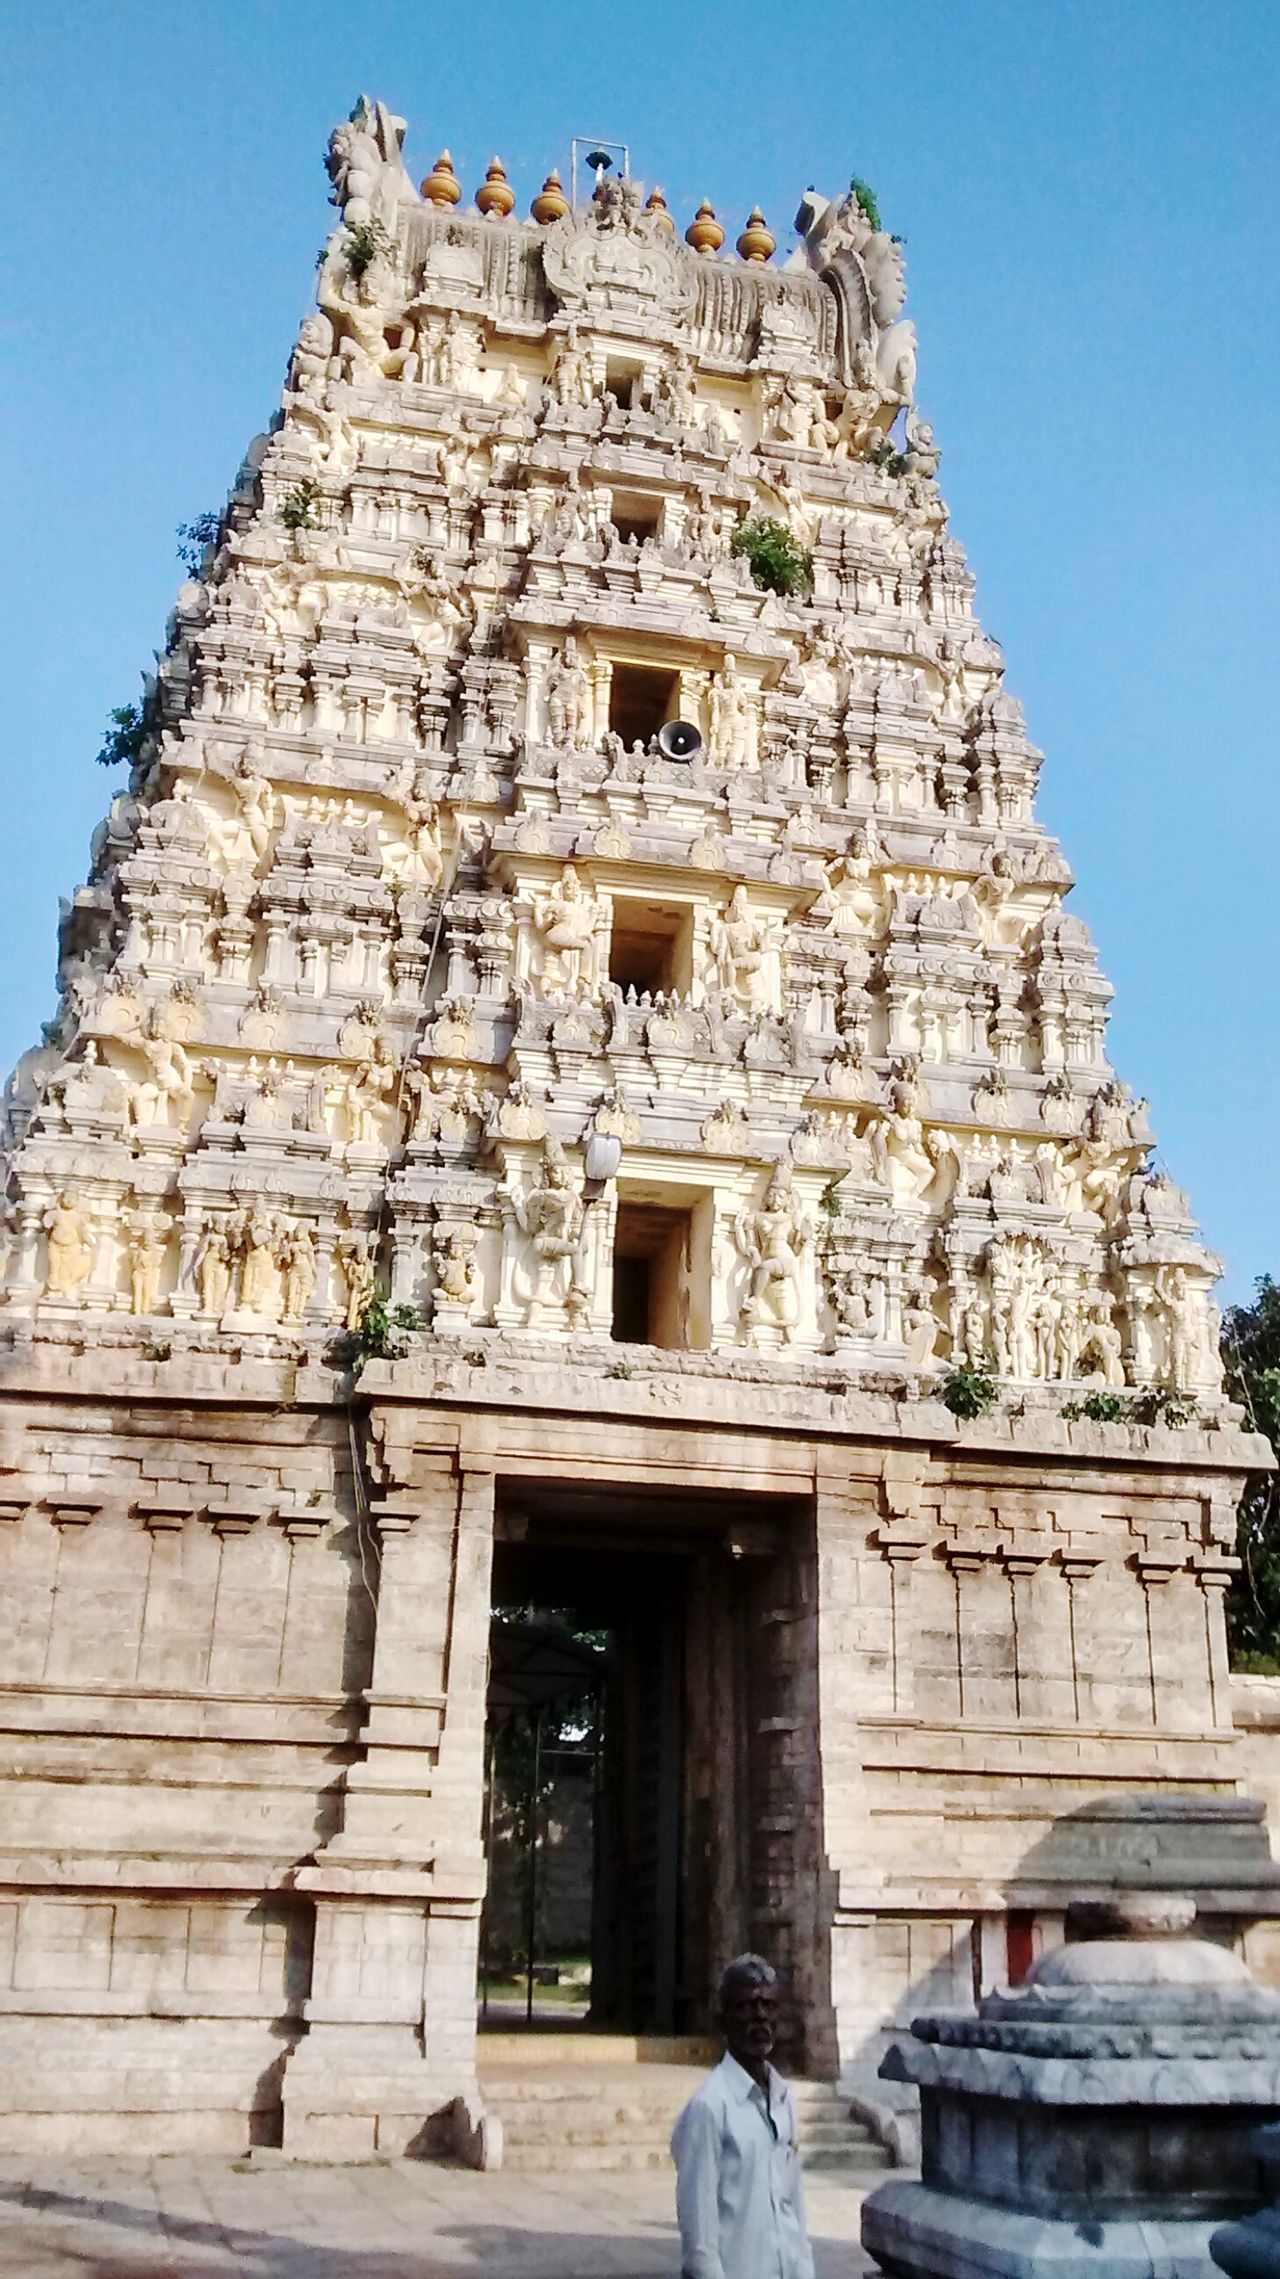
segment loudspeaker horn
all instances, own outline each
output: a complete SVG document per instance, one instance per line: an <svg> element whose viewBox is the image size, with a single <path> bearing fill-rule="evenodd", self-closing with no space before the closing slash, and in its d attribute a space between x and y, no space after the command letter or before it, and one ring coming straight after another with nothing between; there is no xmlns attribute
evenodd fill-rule
<svg viewBox="0 0 1280 2279"><path fill-rule="evenodd" d="M688 762L696 758L703 749L703 740L698 728L688 721L676 719L665 723L658 733L657 743L661 753L667 760Z"/></svg>

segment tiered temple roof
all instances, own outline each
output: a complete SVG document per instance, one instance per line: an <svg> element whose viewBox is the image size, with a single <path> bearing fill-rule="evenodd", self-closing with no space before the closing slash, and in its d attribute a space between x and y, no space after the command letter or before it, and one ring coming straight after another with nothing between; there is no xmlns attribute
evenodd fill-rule
<svg viewBox="0 0 1280 2279"><path fill-rule="evenodd" d="M23 1337L254 1351L332 1348L336 1332L408 1338L566 1342L616 1368L619 1341L726 1367L764 1350L782 1367L930 1386L943 1371L993 1371L1033 1398L1139 1386L1208 1398L1218 1386L1211 1260L1175 1186L1149 1167L1148 1123L1105 1059L1108 989L1084 924L1068 912L1069 869L1033 811L1038 765L937 485L938 447L920 412L900 250L861 187L830 203L807 193L786 265L757 214L731 254L705 206L682 243L660 194L608 177L575 211L551 178L522 222L496 160L469 211L446 156L416 193L402 164L403 123L364 100L330 145L339 215L272 430L254 445L200 569L182 588L134 742L134 762L62 921L59 1015L11 1083L7 1321Z"/></svg>

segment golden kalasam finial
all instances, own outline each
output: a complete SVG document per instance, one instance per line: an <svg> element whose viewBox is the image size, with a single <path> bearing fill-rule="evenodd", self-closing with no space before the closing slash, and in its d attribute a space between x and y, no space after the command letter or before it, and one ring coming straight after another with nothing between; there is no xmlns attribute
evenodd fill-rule
<svg viewBox="0 0 1280 2279"><path fill-rule="evenodd" d="M643 210L651 216L656 225L668 233L674 234L675 225L661 189L656 187L650 193Z"/></svg>
<svg viewBox="0 0 1280 2279"><path fill-rule="evenodd" d="M433 168L421 184L421 195L429 203L442 209L456 205L461 197L461 186L454 171L450 153L446 148L437 159Z"/></svg>
<svg viewBox="0 0 1280 2279"><path fill-rule="evenodd" d="M499 219L505 219L515 207L516 199L500 159L495 155L487 168L485 180L475 194L475 204L483 215L493 214Z"/></svg>
<svg viewBox="0 0 1280 2279"><path fill-rule="evenodd" d="M540 224L546 224L561 218L569 212L569 202L565 196L558 171L553 169L546 178L541 190L532 202L530 210L533 219Z"/></svg>
<svg viewBox="0 0 1280 2279"><path fill-rule="evenodd" d="M715 255L724 243L725 231L716 219L714 211L709 201L704 199L686 233L686 241L698 254L709 257Z"/></svg>
<svg viewBox="0 0 1280 2279"><path fill-rule="evenodd" d="M760 208L756 206L752 209L745 226L736 243L739 256L747 263L762 263L768 261L776 249L776 240L766 225Z"/></svg>

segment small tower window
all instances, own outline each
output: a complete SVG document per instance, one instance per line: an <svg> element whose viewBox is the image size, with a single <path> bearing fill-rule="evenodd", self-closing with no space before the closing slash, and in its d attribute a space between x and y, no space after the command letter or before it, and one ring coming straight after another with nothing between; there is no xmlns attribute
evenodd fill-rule
<svg viewBox="0 0 1280 2279"><path fill-rule="evenodd" d="M611 675L609 706L609 725L619 736L628 751L638 742L646 748L667 720L674 717L678 696L678 675L670 670L640 665L613 663Z"/></svg>
<svg viewBox="0 0 1280 2279"><path fill-rule="evenodd" d="M643 365L609 358L606 365L605 388L621 410L629 410L636 399L643 372Z"/></svg>
<svg viewBox="0 0 1280 2279"><path fill-rule="evenodd" d="M688 909L645 901L617 898L613 904L610 938L609 979L623 989L633 988L639 993L688 992L692 984L692 914Z"/></svg>
<svg viewBox="0 0 1280 2279"><path fill-rule="evenodd" d="M640 545L649 537L656 538L660 532L662 517L662 501L639 492L614 490L610 503L610 519L621 540L627 542L633 539Z"/></svg>
<svg viewBox="0 0 1280 2279"><path fill-rule="evenodd" d="M690 1214L683 1210L623 1202L619 1206L615 1233L612 1337L617 1342L647 1344L674 1350L687 1349L691 1343L687 1288L691 1245Z"/></svg>

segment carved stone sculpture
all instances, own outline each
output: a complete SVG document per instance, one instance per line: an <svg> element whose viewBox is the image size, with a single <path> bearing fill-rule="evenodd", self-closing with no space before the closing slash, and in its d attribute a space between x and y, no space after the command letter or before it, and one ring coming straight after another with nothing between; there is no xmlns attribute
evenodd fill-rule
<svg viewBox="0 0 1280 2279"><path fill-rule="evenodd" d="M606 916L596 895L583 883L574 865L565 865L558 885L533 903L533 924L542 944L541 982L545 991L572 994L592 988L597 980L599 943Z"/></svg>
<svg viewBox="0 0 1280 2279"><path fill-rule="evenodd" d="M93 1256L89 1218L70 1191L62 1193L45 1217L48 1239L48 1257L45 1292L50 1299L71 1297L87 1278L92 1268Z"/></svg>
<svg viewBox="0 0 1280 2279"><path fill-rule="evenodd" d="M754 1210L739 1213L734 1225L734 1240L749 1269L747 1288L739 1310L739 1333L749 1339L765 1328L777 1329L786 1343L792 1338L800 1320L803 1296L803 1256L812 1243L812 1229L792 1191L790 1171L782 1164L773 1172L762 1203Z"/></svg>

